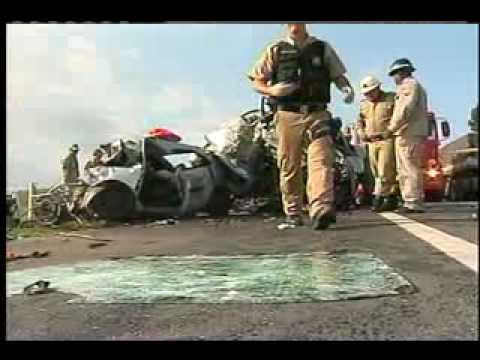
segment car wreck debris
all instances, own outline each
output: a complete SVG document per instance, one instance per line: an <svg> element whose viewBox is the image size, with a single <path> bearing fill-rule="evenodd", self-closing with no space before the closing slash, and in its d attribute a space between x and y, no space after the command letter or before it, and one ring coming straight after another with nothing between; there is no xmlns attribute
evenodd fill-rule
<svg viewBox="0 0 480 360"><path fill-rule="evenodd" d="M114 240L110 239L102 239L88 235L82 234L68 233L62 232L56 233L61 236L68 237L82 238L94 241L105 242L110 242Z"/></svg>
<svg viewBox="0 0 480 360"><path fill-rule="evenodd" d="M23 289L23 293L26 295L32 295L49 293L54 291L54 289L50 288L49 289L50 283L49 281L39 280L27 286Z"/></svg>
<svg viewBox="0 0 480 360"><path fill-rule="evenodd" d="M296 229L296 225L292 224L279 224L277 227L278 230Z"/></svg>
<svg viewBox="0 0 480 360"><path fill-rule="evenodd" d="M88 245L88 248L93 249L99 247L106 246L107 244L103 242L99 242L97 243L93 243Z"/></svg>
<svg viewBox="0 0 480 360"><path fill-rule="evenodd" d="M69 216L81 224L83 218L90 219L117 221L151 217L158 218L191 217L198 213L206 213L210 216L241 215L255 214L266 209L281 211L281 205L276 154L277 144L273 112L266 109L263 101L262 109L249 111L222 125L221 129L205 136L206 144L202 147L181 143L181 137L166 129L153 129L145 136L134 139L124 138L105 144L101 144L95 152L100 158L90 164L87 175L74 184L57 184L44 194L32 195L32 206L35 219L43 225L54 225ZM335 189L337 206L341 209L348 210L354 206L354 196L361 162L340 131L341 119L332 119L332 135L335 140L336 155L335 170ZM178 163L171 158L189 156L191 160Z"/></svg>
<svg viewBox="0 0 480 360"><path fill-rule="evenodd" d="M50 255L50 251L32 251L34 252L23 254L16 254L13 252L8 252L7 255L7 261L13 261L21 259L36 258L41 258L46 257Z"/></svg>
<svg viewBox="0 0 480 360"><path fill-rule="evenodd" d="M189 145L155 136L147 136L135 142L124 139L117 141L109 160L103 160L104 165L90 171L89 183L78 210L92 217L111 220L128 219L138 217L170 217L191 216L200 211L218 214L227 214L233 200L233 195L243 192L248 184L248 175L243 171L234 167L229 161L207 152L199 147ZM195 161L188 165L172 163L169 157L173 155L194 155Z"/></svg>
<svg viewBox="0 0 480 360"><path fill-rule="evenodd" d="M165 219L163 220L158 220L153 222L146 225L148 227L162 226L171 225L175 225L179 222L177 220L173 219Z"/></svg>

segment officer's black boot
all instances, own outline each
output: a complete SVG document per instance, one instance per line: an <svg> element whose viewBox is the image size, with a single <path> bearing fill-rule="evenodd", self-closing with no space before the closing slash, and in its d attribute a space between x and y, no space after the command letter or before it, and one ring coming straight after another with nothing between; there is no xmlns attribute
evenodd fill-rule
<svg viewBox="0 0 480 360"><path fill-rule="evenodd" d="M398 207L398 200L397 196L393 195L389 195L386 200L382 205L379 210L380 212L387 211L393 211L397 209Z"/></svg>
<svg viewBox="0 0 480 360"><path fill-rule="evenodd" d="M328 228L330 224L336 223L336 215L335 210L332 208L325 211L323 211L318 213L312 217L312 228L315 230L324 230Z"/></svg>
<svg viewBox="0 0 480 360"><path fill-rule="evenodd" d="M381 196L375 196L372 203L372 209L370 209L374 212L379 212L385 200L385 198Z"/></svg>

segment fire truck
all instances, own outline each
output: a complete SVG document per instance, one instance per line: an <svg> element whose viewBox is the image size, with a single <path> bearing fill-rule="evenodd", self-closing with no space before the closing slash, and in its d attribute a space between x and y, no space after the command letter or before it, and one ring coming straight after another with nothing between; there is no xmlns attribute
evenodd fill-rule
<svg viewBox="0 0 480 360"><path fill-rule="evenodd" d="M426 201L440 201L444 198L446 182L446 179L440 159L439 149L442 141L446 140L450 135L450 129L448 121L445 119L440 117L436 117L435 113L429 111L428 115L429 127L429 135L424 143L424 157L423 161L424 173L424 192ZM440 123L442 138L440 138L438 128L438 123Z"/></svg>

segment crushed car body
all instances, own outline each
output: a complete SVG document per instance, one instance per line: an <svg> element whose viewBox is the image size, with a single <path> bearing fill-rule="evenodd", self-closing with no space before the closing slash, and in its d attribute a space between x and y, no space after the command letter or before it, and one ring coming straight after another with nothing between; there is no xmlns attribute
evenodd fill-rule
<svg viewBox="0 0 480 360"><path fill-rule="evenodd" d="M203 148L218 154L246 171L252 180L252 186L249 195L255 197L270 200L269 207L281 207L277 162L277 148L278 140L276 134L274 113L270 107L268 99L262 98L260 109L249 110L238 118L224 123L221 129L211 133L205 137L207 143ZM342 119L335 117L330 120L331 135L335 145L334 181L336 198L336 206L338 210L349 210L356 206L355 195L361 177L365 170L364 163L365 159L359 151L348 142L341 130L342 126ZM303 162L306 180L306 171L307 155L305 150Z"/></svg>
<svg viewBox="0 0 480 360"><path fill-rule="evenodd" d="M193 216L196 212L205 211L215 215L223 215L228 213L234 196L246 192L250 186L250 178L247 172L235 166L226 159L198 147L154 136L148 136L136 141L120 140L103 146L107 151L103 165L90 170L87 188L78 209L93 217L112 220L136 217L173 217ZM194 156L195 162L175 164L167 158L173 155Z"/></svg>

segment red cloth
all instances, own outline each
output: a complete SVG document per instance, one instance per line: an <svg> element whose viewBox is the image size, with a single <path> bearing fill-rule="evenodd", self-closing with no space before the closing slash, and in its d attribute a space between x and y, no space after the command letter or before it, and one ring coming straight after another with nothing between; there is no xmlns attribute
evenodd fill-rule
<svg viewBox="0 0 480 360"><path fill-rule="evenodd" d="M177 142L181 141L181 137L171 131L167 129L161 128L154 128L148 132L149 135L155 137L170 141Z"/></svg>

